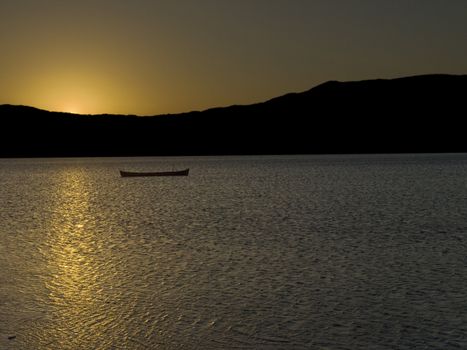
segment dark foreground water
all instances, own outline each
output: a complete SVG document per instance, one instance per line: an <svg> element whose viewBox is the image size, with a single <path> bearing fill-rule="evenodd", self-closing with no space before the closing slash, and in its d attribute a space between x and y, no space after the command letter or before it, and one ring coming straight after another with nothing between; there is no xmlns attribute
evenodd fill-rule
<svg viewBox="0 0 467 350"><path fill-rule="evenodd" d="M361 155L357 156L312 156L102 159L0 160L0 349L394 349L467 349L467 155ZM164 170L191 167L191 175L185 178L119 178L118 170Z"/></svg>

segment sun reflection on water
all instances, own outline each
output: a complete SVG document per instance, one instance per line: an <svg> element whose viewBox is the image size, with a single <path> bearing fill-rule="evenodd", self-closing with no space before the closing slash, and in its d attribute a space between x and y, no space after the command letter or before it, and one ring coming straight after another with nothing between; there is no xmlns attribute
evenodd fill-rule
<svg viewBox="0 0 467 350"><path fill-rule="evenodd" d="M116 317L109 305L110 300L104 292L105 286L113 284L112 257L109 250L103 249L103 240L97 236L98 225L96 214L92 209L90 203L94 192L89 183L85 169L68 169L59 175L54 196L55 206L52 210L48 240L47 262L49 271L49 278L46 282L46 286L49 291L49 298L52 311L50 326L54 329L44 330L45 334L41 342L44 348L108 348L111 344L101 343L107 338L102 335L111 327Z"/></svg>

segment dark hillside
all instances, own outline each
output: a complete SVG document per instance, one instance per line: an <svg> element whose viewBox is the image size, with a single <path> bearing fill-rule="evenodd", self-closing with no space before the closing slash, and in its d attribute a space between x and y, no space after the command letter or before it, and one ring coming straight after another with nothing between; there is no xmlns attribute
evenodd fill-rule
<svg viewBox="0 0 467 350"><path fill-rule="evenodd" d="M104 156L151 155L238 154L327 153L444 152L467 152L467 139L464 135L462 121L467 92L467 76L427 75L387 80L372 80L356 82L328 82L301 93L292 93L258 104L209 109L205 111L149 117L102 115L89 116L49 112L29 107L5 105L0 106L0 122L2 134L0 141L0 157L34 156Z"/></svg>

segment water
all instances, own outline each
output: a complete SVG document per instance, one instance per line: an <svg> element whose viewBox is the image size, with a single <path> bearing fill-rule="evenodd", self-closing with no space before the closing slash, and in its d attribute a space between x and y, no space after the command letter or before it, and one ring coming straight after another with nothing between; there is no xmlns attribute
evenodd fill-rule
<svg viewBox="0 0 467 350"><path fill-rule="evenodd" d="M0 349L405 349L467 349L467 154L449 155L396 155L152 158L0 160ZM164 170L190 167L190 176L178 178L120 178L117 170Z"/></svg>

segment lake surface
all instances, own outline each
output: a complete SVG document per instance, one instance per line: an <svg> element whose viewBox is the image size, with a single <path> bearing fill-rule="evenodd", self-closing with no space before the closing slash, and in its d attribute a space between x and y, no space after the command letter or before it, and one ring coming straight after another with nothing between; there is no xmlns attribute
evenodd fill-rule
<svg viewBox="0 0 467 350"><path fill-rule="evenodd" d="M0 349L368 349L467 349L467 154L416 155L286 156L155 158L37 159L0 159ZM177 178L119 178L118 169L155 171L190 167L190 176Z"/></svg>

